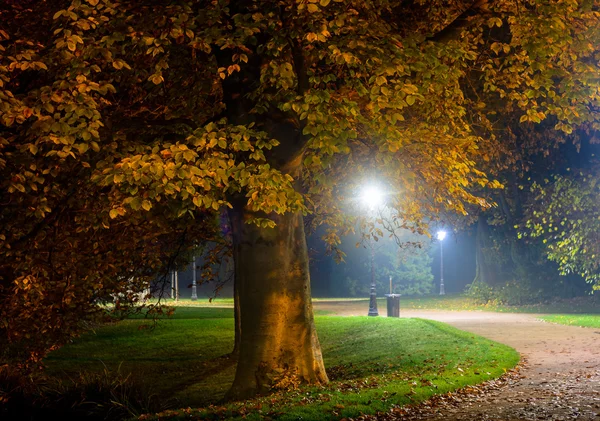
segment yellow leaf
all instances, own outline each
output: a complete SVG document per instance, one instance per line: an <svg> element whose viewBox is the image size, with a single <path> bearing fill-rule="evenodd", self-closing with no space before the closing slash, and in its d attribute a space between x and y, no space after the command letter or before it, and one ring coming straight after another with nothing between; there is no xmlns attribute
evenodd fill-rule
<svg viewBox="0 0 600 421"><path fill-rule="evenodd" d="M310 42L316 41L318 38L317 34L311 32L306 35L306 39Z"/></svg>
<svg viewBox="0 0 600 421"><path fill-rule="evenodd" d="M314 13L319 11L320 10L318 6L315 4L308 4L307 8L310 13Z"/></svg>
<svg viewBox="0 0 600 421"><path fill-rule="evenodd" d="M144 210L149 211L152 207L152 205L150 201L146 200L144 200L141 205Z"/></svg>

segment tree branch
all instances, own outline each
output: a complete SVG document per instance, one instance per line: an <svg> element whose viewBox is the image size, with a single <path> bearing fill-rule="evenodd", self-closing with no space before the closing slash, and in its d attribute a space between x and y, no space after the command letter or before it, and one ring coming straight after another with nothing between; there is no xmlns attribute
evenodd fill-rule
<svg viewBox="0 0 600 421"><path fill-rule="evenodd" d="M475 0L469 7L458 16L447 26L442 30L427 38L429 41L444 42L454 39L459 35L461 30L466 27L471 17L484 13L489 13L489 0Z"/></svg>

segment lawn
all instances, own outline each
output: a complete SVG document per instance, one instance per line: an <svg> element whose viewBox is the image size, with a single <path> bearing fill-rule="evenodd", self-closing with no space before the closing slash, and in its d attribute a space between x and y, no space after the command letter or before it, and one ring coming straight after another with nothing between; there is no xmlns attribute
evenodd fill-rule
<svg viewBox="0 0 600 421"><path fill-rule="evenodd" d="M498 304L492 304L484 305L475 303L473 300L461 294L452 294L443 296L435 295L431 296L409 297L401 297L401 308L408 309L434 309L452 311L488 311L518 313L551 314L555 313L574 314L600 314L600 303L596 297L589 296L585 297L578 297L570 299L556 299L552 301L525 305L513 306ZM381 308L385 308L385 300L382 299L378 304Z"/></svg>
<svg viewBox="0 0 600 421"><path fill-rule="evenodd" d="M483 305L476 303L471 299L462 294L450 294L442 296L437 295L419 296L402 296L400 300L401 309L420 309L454 311L489 311L519 313L550 314L600 314L600 301L595 297L589 296L570 299L558 299L550 302L513 306L494 304ZM171 300L163 301L167 304L190 307L233 307L233 298L218 298L210 300L204 298L196 301L187 300L181 300L177 303ZM368 302L369 298L337 298L313 298L313 302L324 302L363 301ZM386 300L383 296L377 299L379 311L385 313Z"/></svg>
<svg viewBox="0 0 600 421"><path fill-rule="evenodd" d="M152 385L152 392L172 408L207 408L186 413L174 411L162 415L161 420L168 415L202 419L216 415L236 418L260 419L266 414L279 419L335 419L388 410L391 406L419 402L436 393L442 393L499 376L518 362L519 355L511 348L437 322L419 319L317 316L316 321L326 366L331 383L324 387L280 391L267 398L224 406L209 406L218 403L233 380L235 362L226 356L233 344L233 310L225 308L178 307L173 318L161 321L154 327L147 320L133 319L99 329L52 353L46 360L48 373L59 378L73 377L79 371L119 371L146 385Z"/></svg>
<svg viewBox="0 0 600 421"><path fill-rule="evenodd" d="M540 319L548 322L562 324L567 325L587 327L596 328L600 328L600 315L596 314L583 314L579 315L565 314L555 314L551 315L541 316Z"/></svg>

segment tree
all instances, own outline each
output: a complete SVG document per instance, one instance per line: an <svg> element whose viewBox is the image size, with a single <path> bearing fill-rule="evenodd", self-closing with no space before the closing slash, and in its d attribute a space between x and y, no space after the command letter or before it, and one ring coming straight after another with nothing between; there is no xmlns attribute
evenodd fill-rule
<svg viewBox="0 0 600 421"><path fill-rule="evenodd" d="M528 125L553 118L556 130L568 132L579 126L596 127L598 18L593 2L451 1L260 1L138 1L82 0L47 2L10 0L0 6L2 20L0 70L0 160L2 204L13 204L21 222L0 234L3 263L11 259L2 269L3 302L11 304L14 297L25 297L19 286L28 277L45 286L50 278L21 257L29 255L25 242L47 250L41 239L58 226L55 217L64 207L71 214L65 239L55 245L63 248L78 229L94 227L89 237L119 232L119 224L132 224L151 233L153 225L184 227L195 217L197 238L188 238L187 245L215 237L212 223L225 208L230 218L241 329L238 368L229 396L235 399L271 389L281 376L295 376L310 384L327 382L312 316L303 215L314 214L313 224L328 224L332 229L325 238L332 247L339 243L339 232L355 222L344 222L344 206L364 177L375 175L402 192L392 199L397 226L425 232L427 218L442 210L464 213L467 205L490 206L472 187L501 187L478 168L479 162L495 158L500 148L493 121L499 103ZM76 180L95 207L88 205L68 187ZM100 261L83 273L110 275ZM159 255L140 244L135 253ZM89 250L84 243L73 250L83 253ZM88 277L77 276L85 289Z"/></svg>
<svg viewBox="0 0 600 421"><path fill-rule="evenodd" d="M391 235L382 229L377 241L369 238L362 238L354 236L343 237L340 247L345 253L344 262L336 265L332 268L330 274L333 293L337 296L368 296L371 277L371 248L373 246L376 287L377 295L389 293L389 277L393 277L393 292L405 295L418 295L430 293L433 288L433 275L431 271L432 259L429 254L430 250L430 239L426 236L418 236L407 230L403 231L397 230Z"/></svg>
<svg viewBox="0 0 600 421"><path fill-rule="evenodd" d="M545 245L547 258L556 262L562 275L577 274L593 285L594 290L600 289L600 246L598 240L598 234L600 226L600 213L597 208L600 195L598 188L598 164L585 170L575 171L565 175L557 175L541 183L536 183L531 187L532 199L528 203L525 221L521 227L521 236L542 239Z"/></svg>

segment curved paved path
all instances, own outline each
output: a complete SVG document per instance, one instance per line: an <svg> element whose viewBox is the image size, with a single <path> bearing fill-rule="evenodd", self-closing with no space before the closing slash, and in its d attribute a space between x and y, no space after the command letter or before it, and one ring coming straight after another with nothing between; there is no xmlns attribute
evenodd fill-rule
<svg viewBox="0 0 600 421"><path fill-rule="evenodd" d="M401 310L401 317L418 317L442 321L462 330L468 331L511 346L519 352L526 362L516 378L508 381L504 387L493 389L461 400L460 405L455 402L438 403L429 409L420 409L397 419L470 420L591 420L600 421L600 329L574 327L546 323L536 319L536 315L483 312L420 310ZM366 315L368 305L364 302L314 302L315 309L332 311L340 315ZM393 419L386 415L381 419ZM379 313L385 314L385 309Z"/></svg>

